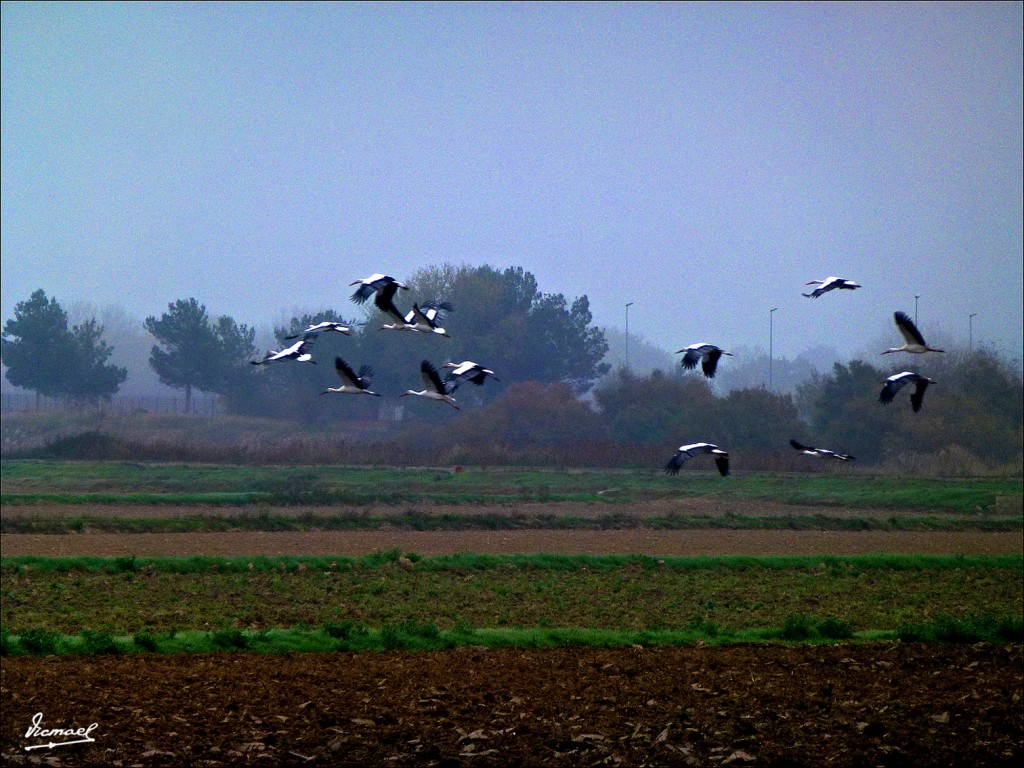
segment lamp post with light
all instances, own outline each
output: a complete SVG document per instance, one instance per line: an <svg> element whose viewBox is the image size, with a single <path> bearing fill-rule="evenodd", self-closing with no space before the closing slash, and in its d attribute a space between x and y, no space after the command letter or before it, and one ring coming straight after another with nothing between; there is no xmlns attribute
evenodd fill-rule
<svg viewBox="0 0 1024 768"><path fill-rule="evenodd" d="M633 302L629 302L625 304L625 367L628 372L630 370L629 349L629 307L632 306Z"/></svg>
<svg viewBox="0 0 1024 768"><path fill-rule="evenodd" d="M773 315L776 310L777 312L778 307L770 309L769 313L770 321L769 359L769 392L773 391Z"/></svg>

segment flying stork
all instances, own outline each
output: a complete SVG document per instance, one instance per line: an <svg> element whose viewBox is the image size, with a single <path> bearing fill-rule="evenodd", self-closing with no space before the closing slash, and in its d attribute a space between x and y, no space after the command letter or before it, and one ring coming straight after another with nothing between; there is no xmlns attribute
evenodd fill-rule
<svg viewBox="0 0 1024 768"><path fill-rule="evenodd" d="M905 341L902 346L885 350L880 354L885 354L903 351L918 354L928 352L936 352L943 353L945 350L935 348L928 345L914 323L907 314L897 310L894 314L895 323Z"/></svg>
<svg viewBox="0 0 1024 768"><path fill-rule="evenodd" d="M319 394L321 395L330 393L351 394L363 394L377 396L382 395L369 389L370 379L373 374L372 368L365 364L360 367L358 374L338 355L335 359L335 367L338 375L342 382L340 387L329 387Z"/></svg>
<svg viewBox="0 0 1024 768"><path fill-rule="evenodd" d="M819 458L830 458L845 461L849 461L854 460L854 456L850 455L840 454L827 449L806 446L791 438L789 442L792 447L803 455Z"/></svg>
<svg viewBox="0 0 1024 768"><path fill-rule="evenodd" d="M321 333L326 332L337 332L346 335L351 335L350 331L350 327L338 322L326 321L315 324L312 324L306 327L303 331L283 337L287 340L308 336L317 336Z"/></svg>
<svg viewBox="0 0 1024 768"><path fill-rule="evenodd" d="M675 454L664 467L665 474L676 475L687 460L700 453L712 454L716 465L721 475L729 476L729 454L714 444L701 442L680 446Z"/></svg>
<svg viewBox="0 0 1024 768"><path fill-rule="evenodd" d="M712 344L704 343L695 343L677 351L676 354L685 353L681 361L682 367L687 370L693 370L700 360L704 375L708 378L714 377L719 359L723 355L733 355Z"/></svg>
<svg viewBox="0 0 1024 768"><path fill-rule="evenodd" d="M834 276L829 276L822 280L812 280L805 285L818 285L819 287L815 289L810 293L804 293L803 296L810 298L817 298L825 293L835 289L841 289L854 290L862 287L855 282Z"/></svg>
<svg viewBox="0 0 1024 768"><path fill-rule="evenodd" d="M444 319L443 311L452 311L451 303L431 301L423 304L421 308L420 304L414 303L412 311L405 316L405 327L399 330L407 330L435 334L450 338L447 330L438 324Z"/></svg>
<svg viewBox="0 0 1024 768"><path fill-rule="evenodd" d="M423 360L420 367L422 379L426 388L420 391L408 390L402 393L401 397L413 395L444 402L456 409L460 408L450 393L455 389L442 381L436 368L428 360Z"/></svg>
<svg viewBox="0 0 1024 768"><path fill-rule="evenodd" d="M879 402L886 404L892 402L896 394L902 387L911 382L915 383L915 389L910 398L913 411L917 413L921 409L924 394L929 384L934 384L936 381L915 372L905 371L890 376L882 382L883 386L879 396Z"/></svg>
<svg viewBox="0 0 1024 768"><path fill-rule="evenodd" d="M312 354L309 350L316 336L312 334L308 334L301 340L282 350L275 352L268 351L262 359L258 361L250 361L251 364L256 365L287 360L294 360L298 362L308 362L316 364L316 361L312 359Z"/></svg>
<svg viewBox="0 0 1024 768"><path fill-rule="evenodd" d="M394 330L435 334L450 338L450 334L444 328L439 325L444 316L441 310L452 311L452 306L446 302L429 301L421 305L414 303L413 308L409 313L401 317L401 322L380 325L380 330ZM399 317L390 310L386 312L395 320Z"/></svg>
<svg viewBox="0 0 1024 768"><path fill-rule="evenodd" d="M449 368L453 369L446 374L444 381L448 383L453 382L452 391L463 381L469 381L478 386L483 384L488 376L500 381L493 370L488 369L477 363L468 360L460 363L450 362L444 364L441 368Z"/></svg>
<svg viewBox="0 0 1024 768"><path fill-rule="evenodd" d="M376 273L366 278L354 281L349 285L357 285L359 286L352 295L351 300L358 304L363 304L374 292L391 285L396 286L395 290L400 289L407 290L408 286L387 275Z"/></svg>

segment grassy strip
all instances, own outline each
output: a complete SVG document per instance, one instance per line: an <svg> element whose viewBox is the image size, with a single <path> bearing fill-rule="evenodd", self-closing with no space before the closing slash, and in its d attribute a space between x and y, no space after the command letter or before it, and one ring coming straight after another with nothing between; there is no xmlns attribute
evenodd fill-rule
<svg viewBox="0 0 1024 768"><path fill-rule="evenodd" d="M247 491L191 492L133 492L129 493L99 492L64 493L60 492L21 492L0 494L0 503L15 506L45 504L122 506L127 505L164 505L171 506L260 504L278 506L384 505L391 506L428 501L439 504L461 505L566 502L589 503L627 503L628 499L609 499L595 493L546 493L526 492L518 494L391 492L343 490L299 490L277 492Z"/></svg>
<svg viewBox="0 0 1024 768"><path fill-rule="evenodd" d="M510 556L464 555L424 558L394 550L360 558L271 557L267 558L5 558L0 575L3 626L14 632L36 627L69 634L88 629L120 634L142 631L264 629L351 621L375 627L407 623L435 625L447 631L466 626L483 629L580 627L615 631L680 630L712 624L731 631L779 625L791 615L811 611L839 619L858 629L889 629L941 615L962 615L980 607L996 616L1020 616L1024 592L1024 556L983 557L878 555L850 557L686 557L551 555Z"/></svg>
<svg viewBox="0 0 1024 768"><path fill-rule="evenodd" d="M87 493L46 493L8 493L0 494L0 503L15 506L42 504L78 505L85 504L117 506L122 505L232 505L266 503L273 501L273 494L257 492L208 492L186 493L175 492L157 493L121 493L109 492Z"/></svg>
<svg viewBox="0 0 1024 768"><path fill-rule="evenodd" d="M237 557L204 556L172 557L67 557L21 556L0 558L0 570L51 573L87 572L96 573L126 573L148 571L176 574L223 573L263 573L309 571L346 571L354 568L373 569L406 562L417 569L430 571L539 570L605 570L635 567L686 571L751 569L821 571L915 570L1008 569L1024 572L1024 555L924 555L878 554L843 556L753 556L741 555L656 557L645 555L577 555L561 554L493 555L472 553L426 557L393 549L356 557L311 556Z"/></svg>
<svg viewBox="0 0 1024 768"><path fill-rule="evenodd" d="M533 469L467 470L321 466L201 465L122 462L4 460L1 465L7 490L0 498L6 504L45 501L67 503L196 503L185 499L203 498L203 503L220 503L221 494L236 494L276 504L396 504L430 500L449 504L504 503L535 501L588 501L627 502L653 498L673 498L711 495L774 500L788 503L899 509L931 509L982 515L1002 504L1019 507L1024 486L1020 477L971 479L890 477L858 474L827 474L739 473L725 480L712 472L686 470L679 478L665 478L659 469L555 471Z"/></svg>
<svg viewBox="0 0 1024 768"><path fill-rule="evenodd" d="M724 630L710 623L682 630L652 630L632 631L574 628L551 629L518 627L494 629L463 627L445 631L431 624L404 623L373 628L349 622L326 624L320 629L299 628L250 631L237 629L154 633L145 631L122 637L86 629L74 636L39 629L27 630L15 635L0 630L0 655L117 655L131 653L200 653L248 651L260 653L325 652L435 651L470 645L492 648L523 648L538 649L571 646L599 648L710 645L775 642L816 643L859 641L887 641L949 643L1018 643L1024 640L1024 623L1020 619L988 616L940 617L933 621L903 626L895 630L870 630L855 633L846 622L829 617L823 620L803 615L792 615L782 627Z"/></svg>
<svg viewBox="0 0 1024 768"><path fill-rule="evenodd" d="M266 532L378 530L385 527L421 531L502 530L540 529L556 530L610 530L635 529L680 530L709 529L749 530L905 531L959 531L1012 532L1024 529L1024 517L989 517L949 518L932 516L887 518L817 515L758 516L754 515L692 515L638 516L623 513L585 517L568 515L496 514L433 514L410 511L394 515L365 515L355 512L330 515L303 514L295 516L265 513L222 515L192 515L169 518L119 517L114 516L32 517L8 518L0 521L0 532L24 534L66 534L86 531L121 533L172 533L234 531L262 531Z"/></svg>

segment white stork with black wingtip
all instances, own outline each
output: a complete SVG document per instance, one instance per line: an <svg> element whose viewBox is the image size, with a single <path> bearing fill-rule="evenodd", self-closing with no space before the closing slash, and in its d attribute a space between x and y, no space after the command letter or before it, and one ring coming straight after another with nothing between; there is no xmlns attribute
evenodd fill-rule
<svg viewBox="0 0 1024 768"><path fill-rule="evenodd" d="M308 336L317 336L322 333L331 332L336 332L345 335L351 335L351 328L339 322L325 321L316 324L312 324L306 327L303 331L283 337L287 340Z"/></svg>
<svg viewBox="0 0 1024 768"><path fill-rule="evenodd" d="M316 364L316 361L312 359L312 354L310 348L316 337L315 335L307 335L301 340L282 350L274 352L269 351L265 354L264 358L258 361L250 361L251 364L258 365L286 360L294 360L298 362L308 362Z"/></svg>
<svg viewBox="0 0 1024 768"><path fill-rule="evenodd" d="M915 372L905 371L890 376L882 382L883 386L879 396L879 403L886 404L892 402L897 392L911 382L915 383L915 389L910 398L913 412L917 412L921 409L924 395L929 384L934 384L936 381Z"/></svg>
<svg viewBox="0 0 1024 768"><path fill-rule="evenodd" d="M829 276L822 280L812 280L805 285L816 285L820 286L809 293L801 294L805 297L812 298L817 298L830 291L837 289L855 290L861 287L861 285L849 280L834 276Z"/></svg>
<svg viewBox="0 0 1024 768"><path fill-rule="evenodd" d="M830 458L845 461L849 461L854 460L854 456L842 454L826 449L806 446L802 444L794 439L790 439L789 443L792 447L803 455L819 458Z"/></svg>
<svg viewBox="0 0 1024 768"><path fill-rule="evenodd" d="M444 364L441 368L451 368L444 379L446 383L453 382L452 390L463 381L469 381L478 386L482 385L488 376L500 381L493 370L488 369L477 363L468 360L460 363L450 362Z"/></svg>
<svg viewBox="0 0 1024 768"><path fill-rule="evenodd" d="M394 285L396 291L399 289L407 290L408 286L398 281L391 276L379 273L376 273L366 278L354 281L350 285L359 285L351 297L352 301L358 304L364 304L373 293L387 286Z"/></svg>
<svg viewBox="0 0 1024 768"><path fill-rule="evenodd" d="M898 352L907 352L917 354L928 352L944 353L945 350L935 348L927 345L922 335L910 317L901 311L896 311L894 315L894 321L905 341L903 346L895 348L889 348L880 354L886 354Z"/></svg>
<svg viewBox="0 0 1024 768"><path fill-rule="evenodd" d="M450 393L455 389L442 381L436 368L428 360L423 360L420 367L421 371L421 377L424 383L425 389L419 391L409 390L402 393L401 397L412 395L443 402L456 409L460 408Z"/></svg>
<svg viewBox="0 0 1024 768"><path fill-rule="evenodd" d="M676 475L687 460L698 454L710 454L714 456L714 460L719 472L723 476L729 476L729 453L715 445L703 442L679 446L675 454L664 467L665 474Z"/></svg>
<svg viewBox="0 0 1024 768"><path fill-rule="evenodd" d="M358 374L339 355L335 359L335 367L338 375L342 382L340 387L329 387L319 394L337 393L342 394L363 394L377 396L382 395L369 389L370 379L373 374L372 368L365 364L360 367Z"/></svg>
<svg viewBox="0 0 1024 768"><path fill-rule="evenodd" d="M447 330L438 324L445 318L442 311L453 311L450 303L432 301L421 305L414 303L412 311L405 316L405 327L399 330L408 330L418 332L435 334L450 338Z"/></svg>
<svg viewBox="0 0 1024 768"><path fill-rule="evenodd" d="M705 343L695 343L677 351L676 354L685 353L681 361L682 367L687 370L693 370L700 361L704 375L708 378L714 378L719 360L722 355L733 356L716 345Z"/></svg>

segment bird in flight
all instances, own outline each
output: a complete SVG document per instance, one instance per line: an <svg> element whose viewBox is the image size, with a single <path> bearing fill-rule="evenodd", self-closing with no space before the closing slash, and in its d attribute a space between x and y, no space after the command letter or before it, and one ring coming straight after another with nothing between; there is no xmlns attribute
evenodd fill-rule
<svg viewBox="0 0 1024 768"><path fill-rule="evenodd" d="M829 276L822 280L812 280L805 285L816 285L820 286L809 293L801 294L809 298L817 298L830 291L837 289L855 290L861 287L861 285L849 280L833 276Z"/></svg>
<svg viewBox="0 0 1024 768"><path fill-rule="evenodd" d="M845 461L850 461L855 459L852 455L841 454L827 449L811 447L802 444L794 439L790 439L789 444L796 450L802 454L818 458L830 458Z"/></svg>
<svg viewBox="0 0 1024 768"><path fill-rule="evenodd" d="M695 343L677 351L676 354L685 353L681 361L682 367L687 370L693 370L700 361L704 375L708 378L714 378L718 363L722 355L733 355L715 345L707 343Z"/></svg>
<svg viewBox="0 0 1024 768"><path fill-rule="evenodd" d="M680 446L664 468L665 474L677 475L684 463L695 455L702 454L710 454L714 456L714 460L719 472L723 476L729 476L729 454L716 445L704 442Z"/></svg>
<svg viewBox="0 0 1024 768"><path fill-rule="evenodd" d="M268 351L262 359L258 361L250 361L251 364L257 365L288 360L294 360L298 362L308 362L316 364L316 361L312 359L311 346L316 337L314 334L304 336L302 340L297 342L286 348L279 351Z"/></svg>
<svg viewBox="0 0 1024 768"><path fill-rule="evenodd" d="M921 410L924 395L929 384L934 384L936 381L915 372L905 371L889 377L882 382L883 386L879 396L879 402L886 404L892 402L897 392L909 383L915 383L915 390L911 394L912 411L917 412Z"/></svg>
<svg viewBox="0 0 1024 768"><path fill-rule="evenodd" d="M319 394L337 393L344 394L364 394L376 396L380 396L380 394L369 389L370 379L374 373L370 365L362 365L357 374L339 355L335 360L335 367L338 375L342 382L340 387L329 387Z"/></svg>
<svg viewBox="0 0 1024 768"><path fill-rule="evenodd" d="M944 353L944 350L927 345L922 335L910 317L901 311L896 311L894 315L894 321L905 341L902 346L885 350L880 354L888 354L902 351L917 354L928 352Z"/></svg>

